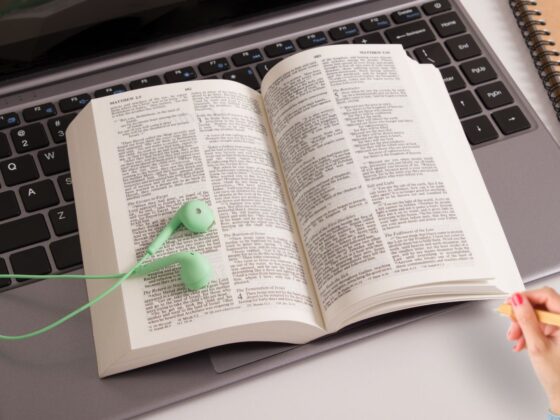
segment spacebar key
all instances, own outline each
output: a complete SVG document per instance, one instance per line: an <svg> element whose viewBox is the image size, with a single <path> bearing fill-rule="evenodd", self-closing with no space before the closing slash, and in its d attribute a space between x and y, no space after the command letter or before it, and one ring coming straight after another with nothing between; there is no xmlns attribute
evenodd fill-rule
<svg viewBox="0 0 560 420"><path fill-rule="evenodd" d="M8 223L0 224L0 254L9 251L39 242L49 239L50 237L49 231L43 216L39 214L33 216L16 220Z"/></svg>

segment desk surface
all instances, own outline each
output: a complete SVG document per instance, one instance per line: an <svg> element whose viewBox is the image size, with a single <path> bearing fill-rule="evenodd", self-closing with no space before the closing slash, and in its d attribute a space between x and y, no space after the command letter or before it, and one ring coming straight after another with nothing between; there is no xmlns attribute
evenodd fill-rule
<svg viewBox="0 0 560 420"><path fill-rule="evenodd" d="M236 384L140 417L144 420L243 418L247 420L303 418L328 420L345 418L360 419L451 419L531 419L544 418L547 405L545 397L533 373L526 354L514 354L505 337L508 321L492 313L497 302L481 302L466 305L446 315L432 317ZM461 0L469 11L530 102L554 136L560 143L560 128L512 16L506 0ZM532 283L531 288L547 284L560 289L560 278Z"/></svg>

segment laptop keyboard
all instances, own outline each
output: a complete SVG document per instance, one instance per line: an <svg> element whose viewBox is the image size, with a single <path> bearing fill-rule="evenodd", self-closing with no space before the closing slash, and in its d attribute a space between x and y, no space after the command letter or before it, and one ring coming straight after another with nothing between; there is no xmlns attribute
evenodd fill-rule
<svg viewBox="0 0 560 420"><path fill-rule="evenodd" d="M202 63L186 63L173 70L115 84L107 87L61 99L54 103L45 103L21 110L12 110L0 116L0 273L48 274L78 270L82 263L73 193L66 146L65 130L76 115L92 99L165 83L174 83L199 79L220 78L237 81L258 90L261 80L274 65L293 53L323 45L352 43L361 44L401 43L411 57L422 63L430 63L439 68L469 142L475 146L506 137L530 128L530 124L489 59L485 57L467 25L454 8L451 1L439 0L396 11L389 15L377 14L367 18L333 27L315 28L309 34L264 44L260 47L216 57ZM0 284L0 292L33 282L26 280L2 280Z"/></svg>

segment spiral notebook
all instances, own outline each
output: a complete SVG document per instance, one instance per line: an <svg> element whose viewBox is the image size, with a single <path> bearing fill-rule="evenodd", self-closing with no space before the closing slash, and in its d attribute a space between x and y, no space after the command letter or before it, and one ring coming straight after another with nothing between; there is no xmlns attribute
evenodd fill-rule
<svg viewBox="0 0 560 420"><path fill-rule="evenodd" d="M555 39L560 39L560 0L537 0L533 1L519 0L511 0L510 5L532 56L540 77L557 114L560 121L560 44L555 43Z"/></svg>

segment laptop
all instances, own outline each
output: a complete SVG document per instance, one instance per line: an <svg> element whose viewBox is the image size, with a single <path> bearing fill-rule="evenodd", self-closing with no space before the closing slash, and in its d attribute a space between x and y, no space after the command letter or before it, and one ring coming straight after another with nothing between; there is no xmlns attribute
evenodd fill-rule
<svg viewBox="0 0 560 420"><path fill-rule="evenodd" d="M232 79L257 89L264 75L278 62L293 53L322 45L352 43L401 43L412 58L439 68L482 173L524 280L530 281L560 272L560 223L556 223L560 209L560 150L458 1L349 0L341 1L270 0L266 1L180 0L44 0L26 1L0 0L0 273L24 272L34 274L81 272L81 257L64 131L76 114L93 98L160 84L212 78ZM445 305L409 310L362 322L341 332L302 346L262 343L231 345L194 354L99 380L88 313L51 332L28 341L0 343L0 418L80 418L121 418L133 416L193 396L450 308ZM22 281L0 281L0 333L15 334L41 327L87 301L84 282L76 280Z"/></svg>

